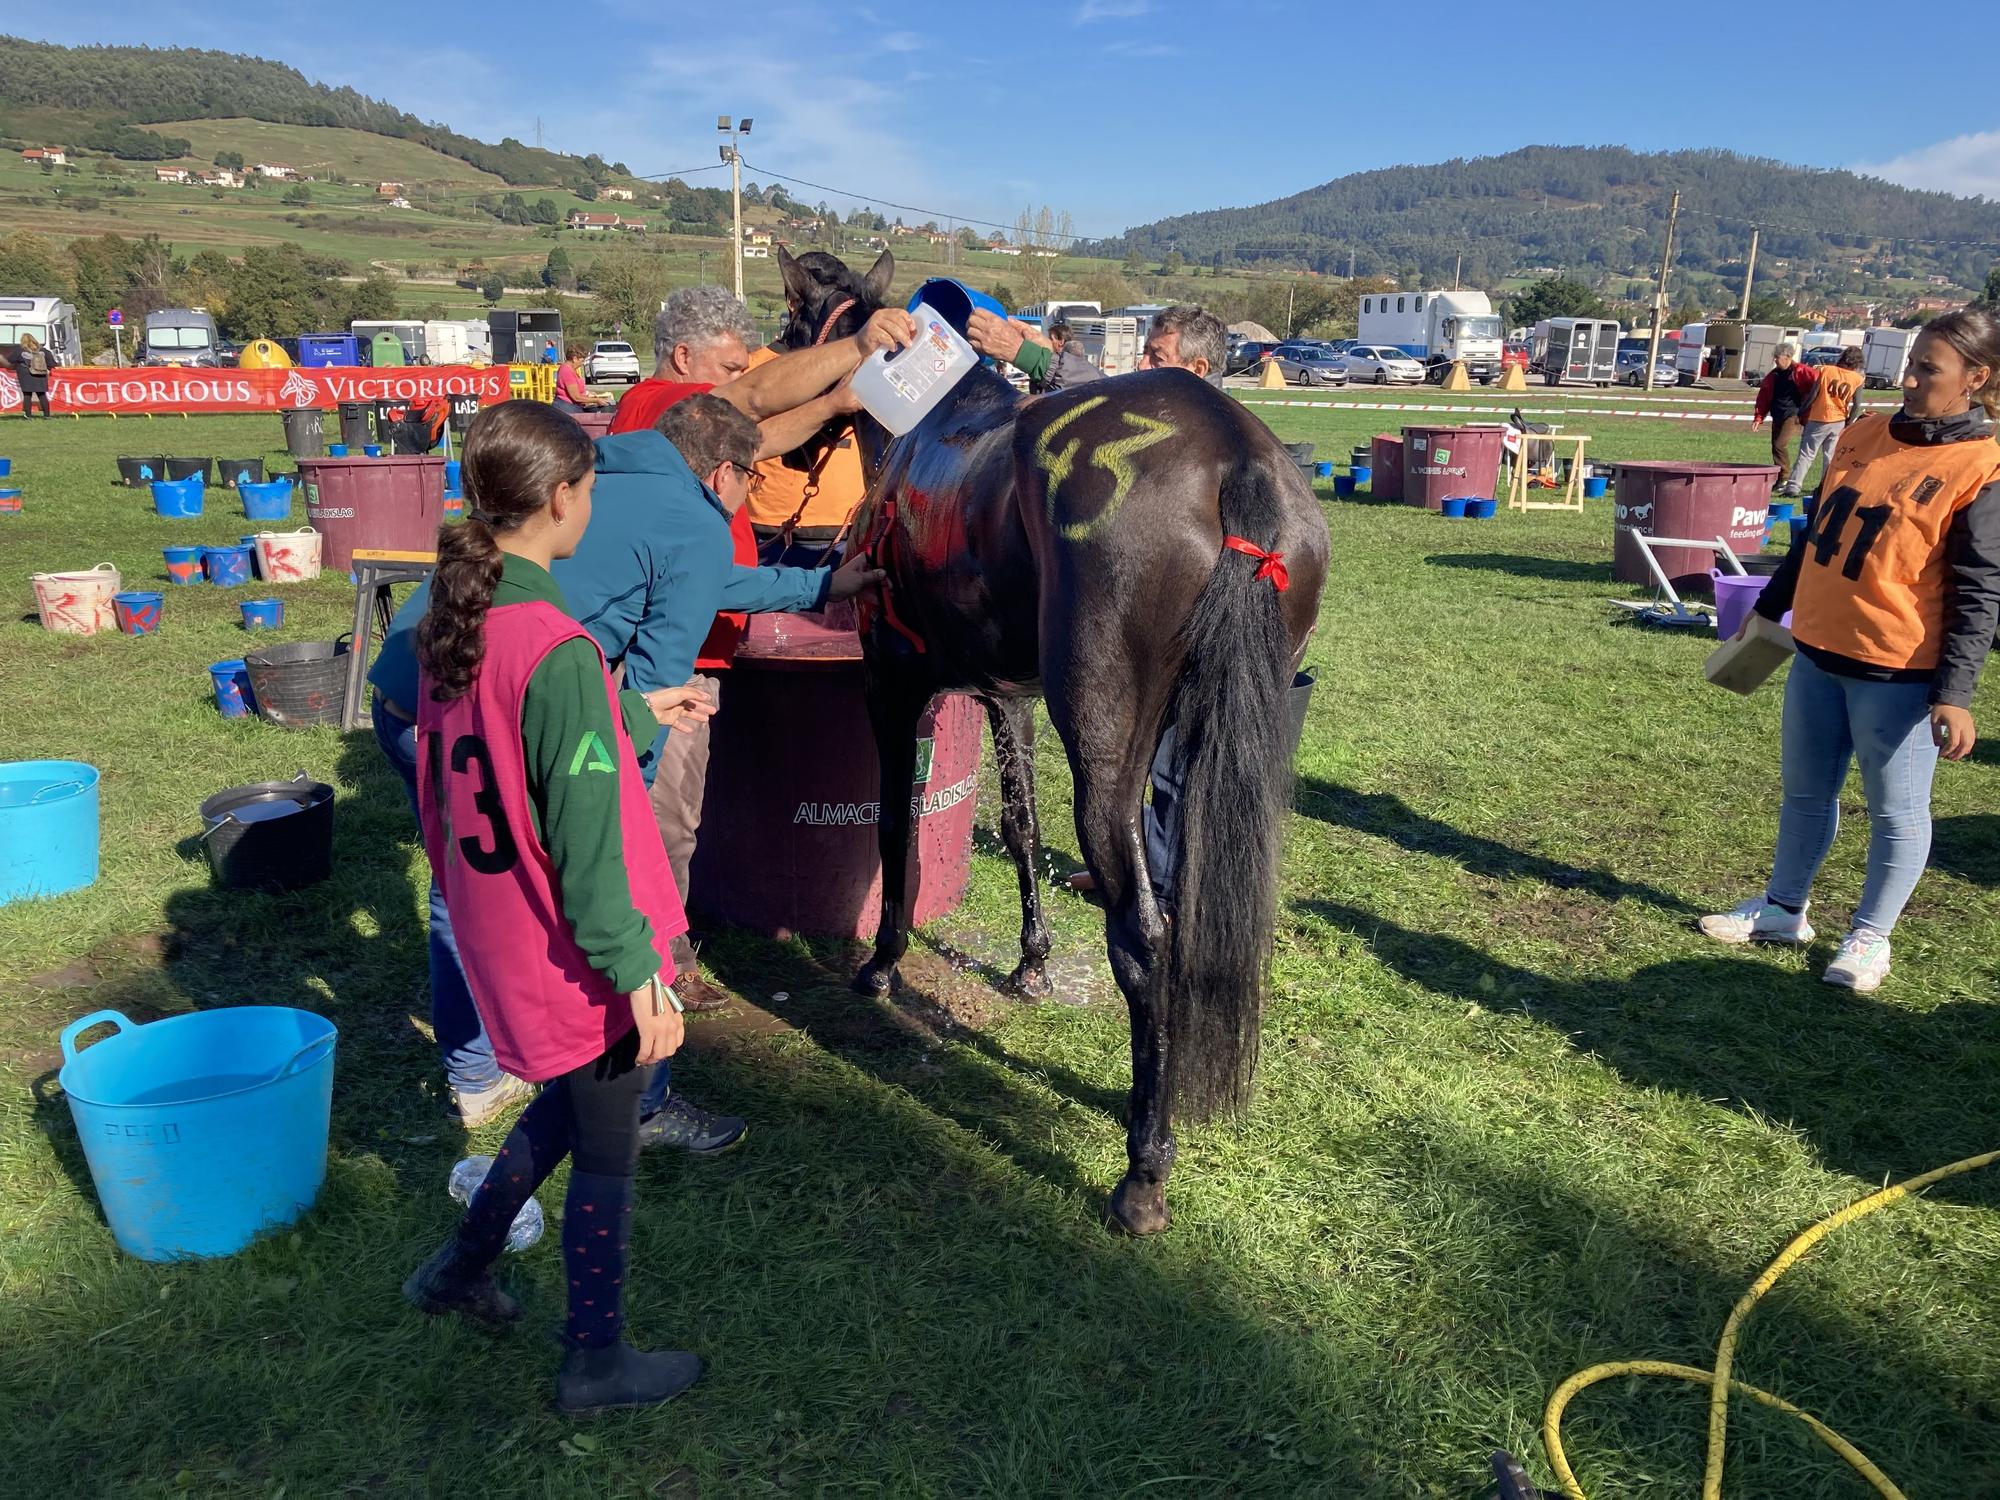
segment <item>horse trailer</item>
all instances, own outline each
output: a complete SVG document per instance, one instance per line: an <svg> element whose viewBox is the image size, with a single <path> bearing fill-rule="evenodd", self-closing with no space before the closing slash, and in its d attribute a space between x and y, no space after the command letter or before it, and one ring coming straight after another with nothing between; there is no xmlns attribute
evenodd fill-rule
<svg viewBox="0 0 2000 1500"><path fill-rule="evenodd" d="M486 318L491 333L490 356L494 364L535 364L543 362L545 353L552 350L559 359L563 348L563 329L561 312L547 309L493 309Z"/></svg>
<svg viewBox="0 0 2000 1500"><path fill-rule="evenodd" d="M83 362L83 352L75 306L64 300L50 296L0 296L0 343L10 357L24 335L31 335L53 354L58 364L74 366Z"/></svg>
<svg viewBox="0 0 2000 1500"><path fill-rule="evenodd" d="M1071 335L1087 358L1107 376L1126 373L1137 370L1144 346L1139 320L1129 316L1090 316L1073 314L1068 319Z"/></svg>
<svg viewBox="0 0 2000 1500"><path fill-rule="evenodd" d="M1866 331L1864 342L1864 379L1867 387L1877 389L1895 388L1901 385L1912 347L1919 330L1887 327L1874 327Z"/></svg>
<svg viewBox="0 0 2000 1500"><path fill-rule="evenodd" d="M1608 388L1616 378L1620 330L1616 320L1562 317L1551 319L1537 329L1536 353L1530 368L1541 375L1549 386L1576 383Z"/></svg>

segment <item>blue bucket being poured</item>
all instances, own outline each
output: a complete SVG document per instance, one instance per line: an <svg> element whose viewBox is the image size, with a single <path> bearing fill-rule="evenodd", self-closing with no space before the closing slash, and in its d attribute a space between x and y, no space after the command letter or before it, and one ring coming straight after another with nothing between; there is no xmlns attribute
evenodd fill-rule
<svg viewBox="0 0 2000 1500"><path fill-rule="evenodd" d="M1004 319L1007 315L1004 306L991 296L950 278L934 278L924 282L906 305L906 310L913 312L919 304L928 305L962 336L966 336L970 313L977 307Z"/></svg>
<svg viewBox="0 0 2000 1500"><path fill-rule="evenodd" d="M325 1177L336 1027L317 1014L285 1007L246 1006L195 1012L138 1026L117 1011L98 1011L73 1022L59 1036L64 1060L59 1076L111 1233L121 1249L144 1261L233 1255L261 1232L293 1223L316 1199ZM105 1023L117 1027L116 1034L79 1051L81 1034Z"/></svg>

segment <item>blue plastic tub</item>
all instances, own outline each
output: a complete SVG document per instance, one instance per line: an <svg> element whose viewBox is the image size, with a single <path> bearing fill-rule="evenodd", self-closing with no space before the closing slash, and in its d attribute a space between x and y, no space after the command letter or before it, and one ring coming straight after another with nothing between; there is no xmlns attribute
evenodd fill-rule
<svg viewBox="0 0 2000 1500"><path fill-rule="evenodd" d="M372 458L378 458L382 456L384 450L380 444L366 444L363 449L365 456Z"/></svg>
<svg viewBox="0 0 2000 1500"><path fill-rule="evenodd" d="M1353 496L1355 492L1355 481L1351 475L1338 475L1334 477L1334 492L1336 496L1347 497Z"/></svg>
<svg viewBox="0 0 2000 1500"><path fill-rule="evenodd" d="M0 477L5 477L11 474L11 458L5 457L0 457Z"/></svg>
<svg viewBox="0 0 2000 1500"><path fill-rule="evenodd" d="M1004 306L990 295L950 278L934 278L923 282L907 303L906 310L912 311L920 304L927 305L963 336L966 332L971 311L977 308L1003 318L1009 316Z"/></svg>
<svg viewBox="0 0 2000 1500"><path fill-rule="evenodd" d="M344 444L328 444L327 449L327 455L333 457L348 457L348 447Z"/></svg>
<svg viewBox="0 0 2000 1500"><path fill-rule="evenodd" d="M22 491L18 488L0 487L0 513L19 514L23 508Z"/></svg>
<svg viewBox="0 0 2000 1500"><path fill-rule="evenodd" d="M162 548L169 581L176 585L200 585L204 580L202 561L203 548L197 545L187 545Z"/></svg>
<svg viewBox="0 0 2000 1500"><path fill-rule="evenodd" d="M276 597L243 601L240 606L245 630L274 629L283 627L284 603Z"/></svg>
<svg viewBox="0 0 2000 1500"><path fill-rule="evenodd" d="M121 633L128 635L140 635L156 633L159 628L163 612L164 595L156 591L129 591L116 593L112 597L114 617Z"/></svg>
<svg viewBox="0 0 2000 1500"><path fill-rule="evenodd" d="M460 481L461 465L460 460L448 459L445 464L445 489L447 495L457 495L460 491L461 485Z"/></svg>
<svg viewBox="0 0 2000 1500"><path fill-rule="evenodd" d="M1372 465L1358 464L1351 466L1350 472L1356 489L1372 485Z"/></svg>
<svg viewBox="0 0 2000 1500"><path fill-rule="evenodd" d="M292 1223L314 1203L324 1181L337 1029L312 1012L276 1006L246 1006L197 1012L137 1026L118 1011L97 1011L66 1026L59 1038L64 1060L59 1076L113 1237L123 1251L148 1262L234 1254L262 1232ZM79 1035L104 1023L118 1027L116 1034L80 1051Z"/></svg>
<svg viewBox="0 0 2000 1500"><path fill-rule="evenodd" d="M90 886L99 878L99 771L86 763L62 760L33 760L0 763L0 905L32 897L51 896Z"/></svg>
<svg viewBox="0 0 2000 1500"><path fill-rule="evenodd" d="M241 658L212 664L210 669L213 687L218 707L224 717L245 717L254 711L255 701L246 664Z"/></svg>
<svg viewBox="0 0 2000 1500"><path fill-rule="evenodd" d="M1331 478L1334 474L1334 464L1329 461L1320 461L1315 464L1315 475L1319 478Z"/></svg>
<svg viewBox="0 0 2000 1500"><path fill-rule="evenodd" d="M1606 494L1609 482L1605 477L1597 476L1591 476L1584 479L1582 488L1584 497L1588 499L1602 498Z"/></svg>
<svg viewBox="0 0 2000 1500"><path fill-rule="evenodd" d="M1489 519L1495 516L1497 509L1497 500L1488 499L1467 499L1464 504L1464 514L1466 518L1477 519Z"/></svg>
<svg viewBox="0 0 2000 1500"><path fill-rule="evenodd" d="M293 486L287 481L275 481L242 483L237 486L246 518L259 521L274 521L288 519L291 511Z"/></svg>
<svg viewBox="0 0 2000 1500"><path fill-rule="evenodd" d="M205 492L205 487L197 480L166 481L157 479L151 483L151 491L156 511L162 517L196 517L202 515Z"/></svg>
<svg viewBox="0 0 2000 1500"><path fill-rule="evenodd" d="M1810 517L1799 516L1791 519L1788 523L1790 546L1796 546L1808 535L1811 525Z"/></svg>
<svg viewBox="0 0 2000 1500"><path fill-rule="evenodd" d="M225 546L209 546L202 549L204 571L209 583L219 587L233 587L248 583L251 578L253 547L238 544Z"/></svg>
<svg viewBox="0 0 2000 1500"><path fill-rule="evenodd" d="M1440 501L1441 514L1447 518L1464 518L1467 513L1468 501L1464 498L1445 498Z"/></svg>

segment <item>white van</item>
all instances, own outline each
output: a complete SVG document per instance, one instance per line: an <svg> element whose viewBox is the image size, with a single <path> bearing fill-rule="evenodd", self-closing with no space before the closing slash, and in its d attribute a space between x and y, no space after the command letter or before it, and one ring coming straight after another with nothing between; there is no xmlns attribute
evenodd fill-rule
<svg viewBox="0 0 2000 1500"><path fill-rule="evenodd" d="M23 335L31 335L47 349L52 350L59 365L81 364L83 358L79 327L74 306L58 298L42 296L0 296L0 344L12 348L18 346Z"/></svg>
<svg viewBox="0 0 2000 1500"><path fill-rule="evenodd" d="M1867 330L1864 339L1864 381L1867 388L1884 389L1900 387L1915 339L1921 330L1886 327L1875 327Z"/></svg>

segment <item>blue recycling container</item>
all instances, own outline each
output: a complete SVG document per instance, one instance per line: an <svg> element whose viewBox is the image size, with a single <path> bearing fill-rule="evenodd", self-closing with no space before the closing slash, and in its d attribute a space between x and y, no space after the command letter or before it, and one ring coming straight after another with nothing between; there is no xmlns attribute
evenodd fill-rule
<svg viewBox="0 0 2000 1500"><path fill-rule="evenodd" d="M31 760L0 763L0 905L23 899L56 895L94 885L99 873L99 771L86 763L62 760Z"/></svg>
<svg viewBox="0 0 2000 1500"><path fill-rule="evenodd" d="M201 1011L137 1026L116 1010L96 1011L70 1024L59 1036L64 1060L59 1076L109 1226L120 1249L144 1261L233 1255L263 1231L290 1224L315 1202L325 1177L336 1032L331 1022L311 1012L278 1006L244 1006ZM104 1023L118 1028L114 1035L79 1050L78 1037Z"/></svg>
<svg viewBox="0 0 2000 1500"><path fill-rule="evenodd" d="M299 367L312 368L335 366L350 367L360 365L358 342L353 334L301 334L299 338Z"/></svg>

